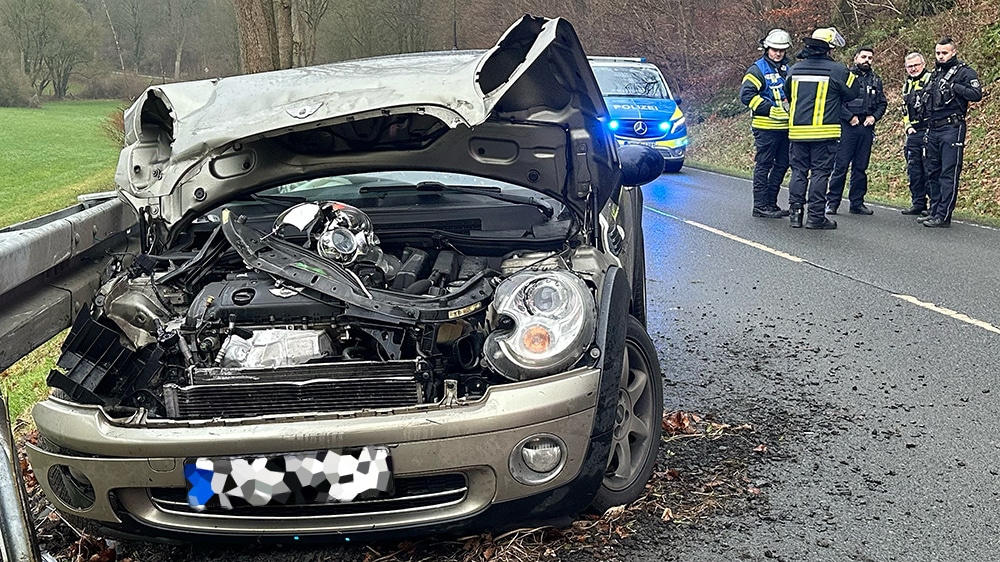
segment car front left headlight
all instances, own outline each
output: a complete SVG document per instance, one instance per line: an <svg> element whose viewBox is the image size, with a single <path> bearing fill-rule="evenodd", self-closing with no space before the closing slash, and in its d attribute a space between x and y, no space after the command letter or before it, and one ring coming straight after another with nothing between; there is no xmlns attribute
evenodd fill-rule
<svg viewBox="0 0 1000 562"><path fill-rule="evenodd" d="M488 364L500 374L513 380L526 380L559 372L576 362L585 352L594 339L596 320L596 308L594 296L583 280L568 271L553 270L549 271L524 271L511 276L497 287L489 316L490 333L485 342L485 357Z"/></svg>

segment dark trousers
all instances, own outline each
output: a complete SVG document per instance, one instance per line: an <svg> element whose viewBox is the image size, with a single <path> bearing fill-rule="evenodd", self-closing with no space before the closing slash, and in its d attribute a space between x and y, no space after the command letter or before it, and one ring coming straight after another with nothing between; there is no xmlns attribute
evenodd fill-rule
<svg viewBox="0 0 1000 562"><path fill-rule="evenodd" d="M842 200L847 174L850 167L850 180L848 197L852 208L862 205L868 189L867 169L869 165L874 135L874 127L864 127L863 125L851 126L849 122L843 121L841 125L841 137L837 155L826 196L826 200L830 205L839 206Z"/></svg>
<svg viewBox="0 0 1000 562"><path fill-rule="evenodd" d="M924 153L925 131L917 131L906 136L904 151L912 207L922 209L928 209L928 185Z"/></svg>
<svg viewBox="0 0 1000 562"><path fill-rule="evenodd" d="M928 131L925 149L925 161L930 202L930 215L941 220L949 221L956 204L959 178L962 165L966 128L964 122L951 125L932 128Z"/></svg>
<svg viewBox="0 0 1000 562"><path fill-rule="evenodd" d="M789 143L787 130L771 130L753 129L754 142L756 150L753 174L753 207L758 208L764 208L770 206L776 206L781 184L789 167Z"/></svg>
<svg viewBox="0 0 1000 562"><path fill-rule="evenodd" d="M789 185L789 203L791 208L802 208L806 202L806 194L808 186L808 220L815 223L822 222L825 218L825 196L836 156L838 139L808 142L796 141L790 142L790 161L792 173Z"/></svg>

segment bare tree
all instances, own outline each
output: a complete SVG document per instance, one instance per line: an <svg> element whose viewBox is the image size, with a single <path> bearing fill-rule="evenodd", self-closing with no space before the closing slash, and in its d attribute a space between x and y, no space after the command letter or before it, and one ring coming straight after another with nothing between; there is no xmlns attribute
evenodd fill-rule
<svg viewBox="0 0 1000 562"><path fill-rule="evenodd" d="M188 53L187 60L193 65L191 69L196 69L198 76L205 77L232 75L239 72L241 59L237 25L232 0L209 0L203 1L186 49Z"/></svg>
<svg viewBox="0 0 1000 562"><path fill-rule="evenodd" d="M20 66L28 78L32 88L37 93L42 93L51 81L45 63L45 55L53 40L54 30L54 17L49 0L4 0L0 7L3 21L10 31L19 56Z"/></svg>
<svg viewBox="0 0 1000 562"><path fill-rule="evenodd" d="M273 70L279 68L278 43L273 0L232 0L236 15L240 46L241 67L244 72L251 73Z"/></svg>
<svg viewBox="0 0 1000 562"><path fill-rule="evenodd" d="M150 27L149 21L156 10L152 0L112 0L113 13L118 14L119 20L119 29L123 30L123 38L129 49L132 68L138 74L145 58L148 41L147 34Z"/></svg>
<svg viewBox="0 0 1000 562"><path fill-rule="evenodd" d="M113 37L114 43L119 59L121 71L125 72L126 69L121 44L113 21L106 0L101 0L101 5L107 18L109 27Z"/></svg>
<svg viewBox="0 0 1000 562"><path fill-rule="evenodd" d="M296 57L297 44L295 38L292 15L294 0L273 0L273 6L275 17L275 25L276 39L278 50L278 68L291 68Z"/></svg>
<svg viewBox="0 0 1000 562"><path fill-rule="evenodd" d="M43 57L44 62L56 98L63 99L67 93L70 79L75 68L79 65L90 61L97 45L97 29L82 6L72 0L55 0L50 2L51 13L54 17L52 39Z"/></svg>
<svg viewBox="0 0 1000 562"><path fill-rule="evenodd" d="M245 72L257 72L291 67L299 59L296 55L297 45L293 15L299 10L299 0L233 0L237 21L242 65Z"/></svg>
<svg viewBox="0 0 1000 562"><path fill-rule="evenodd" d="M296 16L294 26L298 39L295 66L303 66L314 64L316 59L316 36L321 20L327 12L330 4L329 0L296 0L297 11L292 14Z"/></svg>
<svg viewBox="0 0 1000 562"><path fill-rule="evenodd" d="M52 84L57 97L63 97L66 93L70 76L74 68L92 57L96 44L96 33L86 10L73 0L3 0L0 9L4 24L10 29L12 38L19 52L20 65L35 92L40 95Z"/></svg>
<svg viewBox="0 0 1000 562"><path fill-rule="evenodd" d="M165 12L165 21L169 34L166 39L173 42L173 77L179 80L181 72L181 61L188 38L196 22L196 17L202 5L201 0L167 0L163 5Z"/></svg>

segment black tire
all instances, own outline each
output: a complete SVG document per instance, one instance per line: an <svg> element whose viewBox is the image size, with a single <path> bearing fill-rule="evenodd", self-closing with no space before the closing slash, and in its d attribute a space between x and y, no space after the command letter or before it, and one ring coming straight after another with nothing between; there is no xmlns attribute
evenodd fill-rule
<svg viewBox="0 0 1000 562"><path fill-rule="evenodd" d="M665 173L678 173L682 169L684 161L682 159L681 161L667 162L665 163L664 170Z"/></svg>
<svg viewBox="0 0 1000 562"><path fill-rule="evenodd" d="M590 507L601 514L611 507L631 503L640 497L655 465L662 434L663 396L663 383L659 364L653 344L645 329L638 320L630 316L627 325L625 358L612 439L611 451L605 477Z"/></svg>

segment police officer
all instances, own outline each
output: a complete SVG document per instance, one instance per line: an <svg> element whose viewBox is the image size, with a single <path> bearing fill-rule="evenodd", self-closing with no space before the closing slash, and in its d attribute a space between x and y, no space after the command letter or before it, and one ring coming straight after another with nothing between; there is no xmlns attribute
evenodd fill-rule
<svg viewBox="0 0 1000 562"><path fill-rule="evenodd" d="M854 63L850 70L857 76L860 95L855 99L843 104L841 115L841 138L826 198L826 214L836 214L842 199L846 178L850 167L849 208L851 214L872 215L873 211L863 204L868 188L867 170L875 134L875 123L885 115L887 104L882 80L872 69L874 54L873 47L863 45L855 52Z"/></svg>
<svg viewBox="0 0 1000 562"><path fill-rule="evenodd" d="M749 107L753 115L751 124L756 151L753 178L753 202L752 217L777 218L788 216L788 211L780 208L777 203L780 186L789 167L789 150L787 100L783 88L788 68L785 53L791 45L791 37L784 29L772 29L760 43L765 54L749 67L742 81L739 98L743 104Z"/></svg>
<svg viewBox="0 0 1000 562"><path fill-rule="evenodd" d="M926 215L928 206L928 190L923 151L927 124L927 112L921 94L930 78L930 73L926 72L924 56L919 53L913 52L905 56L904 67L907 77L903 85L902 96L904 102L903 113L903 126L905 137L904 151L911 198L911 207L900 212L905 215Z"/></svg>
<svg viewBox="0 0 1000 562"><path fill-rule="evenodd" d="M805 226L811 229L835 229L836 222L825 217L825 198L841 132L841 118L842 104L858 97L859 90L855 75L844 65L833 60L830 56L831 49L845 46L845 40L834 27L816 29L809 38L803 39L807 47L796 56L802 60L790 68L784 86L786 95L790 101L790 117L789 126L791 177L789 186L790 218L792 228L802 227L807 185L808 189L808 219Z"/></svg>
<svg viewBox="0 0 1000 562"><path fill-rule="evenodd" d="M936 64L927 85L923 91L923 98L929 106L928 128L925 152L930 208L928 217L922 221L925 227L949 227L956 203L966 132L966 116L969 102L982 100L982 89L976 72L964 62L957 58L957 49L951 37L945 37L939 40L935 48Z"/></svg>

